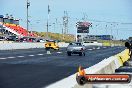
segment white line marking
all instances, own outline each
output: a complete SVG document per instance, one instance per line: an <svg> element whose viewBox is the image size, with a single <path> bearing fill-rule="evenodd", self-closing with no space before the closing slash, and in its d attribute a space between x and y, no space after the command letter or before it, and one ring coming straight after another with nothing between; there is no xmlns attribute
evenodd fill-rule
<svg viewBox="0 0 132 88"><path fill-rule="evenodd" d="M16 58L14 57L6 57L12 59L12 58Z"/></svg>
<svg viewBox="0 0 132 88"><path fill-rule="evenodd" d="M94 50L92 49L87 49L90 50Z"/></svg>
<svg viewBox="0 0 132 88"><path fill-rule="evenodd" d="M19 57L25 57L23 56L16 56Z"/></svg>
<svg viewBox="0 0 132 88"><path fill-rule="evenodd" d="M61 52L56 52L59 53L63 53Z"/></svg>
<svg viewBox="0 0 132 88"><path fill-rule="evenodd" d="M36 55L40 55L40 56L45 54L38 54Z"/></svg>
<svg viewBox="0 0 132 88"><path fill-rule="evenodd" d="M102 47L105 48L107 47Z"/></svg>
<svg viewBox="0 0 132 88"><path fill-rule="evenodd" d="M0 58L1 59L8 59L6 58Z"/></svg>
<svg viewBox="0 0 132 88"><path fill-rule="evenodd" d="M51 52L49 51L47 51L47 54L51 54Z"/></svg>
<svg viewBox="0 0 132 88"><path fill-rule="evenodd" d="M34 55L28 55L31 56L36 56Z"/></svg>

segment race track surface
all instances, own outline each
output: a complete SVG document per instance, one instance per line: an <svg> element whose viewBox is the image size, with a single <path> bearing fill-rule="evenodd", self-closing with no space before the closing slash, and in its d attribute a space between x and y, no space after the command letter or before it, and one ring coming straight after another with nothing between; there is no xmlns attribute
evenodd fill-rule
<svg viewBox="0 0 132 88"><path fill-rule="evenodd" d="M47 54L45 50L46 49L32 49L14 50L10 50L0 51L0 88L42 88L62 79L71 75L77 72L78 66L82 66L85 68L87 68L91 66L96 64L104 59L116 54L124 50L126 48L122 47L100 47L90 46L92 47L88 47L86 52L86 56L79 56L77 55L67 56L66 52L66 48L62 48L58 51L51 51L51 54Z"/></svg>

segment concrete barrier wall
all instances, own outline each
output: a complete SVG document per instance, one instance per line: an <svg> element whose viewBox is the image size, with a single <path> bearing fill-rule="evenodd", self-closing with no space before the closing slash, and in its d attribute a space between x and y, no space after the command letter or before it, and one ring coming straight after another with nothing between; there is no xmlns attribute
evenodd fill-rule
<svg viewBox="0 0 132 88"><path fill-rule="evenodd" d="M70 43L58 43L59 47L67 47L69 44Z"/></svg>
<svg viewBox="0 0 132 88"><path fill-rule="evenodd" d="M130 59L129 52L128 48L127 50L126 48L125 50L118 54L114 56L112 56L108 58L107 58L93 66L89 67L90 68L85 69L85 72L88 74L110 74L115 73L115 70L119 68L121 66L123 66L123 63L128 60ZM93 85L91 84L86 84L83 86L78 85L76 81L76 75L77 73L74 74L66 78L64 78L64 79L57 82L46 87L47 88L93 88ZM122 58L119 58L120 57ZM120 60L121 59L123 60Z"/></svg>
<svg viewBox="0 0 132 88"><path fill-rule="evenodd" d="M101 43L82 43L86 46L103 46L103 44Z"/></svg>
<svg viewBox="0 0 132 88"><path fill-rule="evenodd" d="M1 43L0 46L0 50L5 50L18 49L23 49L36 48L44 48L44 43Z"/></svg>
<svg viewBox="0 0 132 88"><path fill-rule="evenodd" d="M14 43L10 41L1 41L0 44L0 50L5 50L18 49L23 49L36 48L44 48L45 43ZM59 47L67 47L69 44L70 43L58 43ZM98 43L94 44L90 43L89 44L85 44L86 46L93 45L99 46L102 44Z"/></svg>
<svg viewBox="0 0 132 88"><path fill-rule="evenodd" d="M5 43L0 43L0 50L5 50L18 49L23 49L36 48L45 48L45 43L10 43L12 42L8 43L10 42L7 43L3 42ZM59 43L59 46L62 47L67 47L68 45L68 43Z"/></svg>

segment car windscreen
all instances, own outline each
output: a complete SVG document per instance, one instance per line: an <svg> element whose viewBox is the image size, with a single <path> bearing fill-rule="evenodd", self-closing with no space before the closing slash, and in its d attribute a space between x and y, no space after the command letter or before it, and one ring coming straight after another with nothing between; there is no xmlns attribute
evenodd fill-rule
<svg viewBox="0 0 132 88"><path fill-rule="evenodd" d="M71 43L69 45L79 46L83 46L82 45L81 43Z"/></svg>

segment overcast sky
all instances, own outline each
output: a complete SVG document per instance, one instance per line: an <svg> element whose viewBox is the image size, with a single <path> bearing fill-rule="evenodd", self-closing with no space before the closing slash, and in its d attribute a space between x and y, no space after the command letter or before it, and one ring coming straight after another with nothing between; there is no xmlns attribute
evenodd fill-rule
<svg viewBox="0 0 132 88"><path fill-rule="evenodd" d="M132 1L130 0L29 0L31 5L30 4L29 10L30 30L39 31L46 31L47 11L47 7L49 3L50 7L50 11L51 9L50 16L50 23L51 25L48 31L61 33L62 25L62 18L64 14L64 10L68 12L69 20L69 31L71 34L75 34L75 23L80 20L84 17L84 13L88 21L93 23L93 28L90 28L90 34L101 34L99 35L107 34L111 34L115 36L117 38L123 39L127 38L132 35L132 24L120 24L123 23L132 23ZM8 12L9 16L11 14L16 18L17 18L21 19L20 24L21 25L24 27L26 27L26 0L0 0L1 5L0 6L0 14L3 15L7 14ZM109 22L118 22L116 23L107 23ZM103 21L104 22L99 22L99 21ZM53 24L54 22L55 24L55 25ZM106 27L107 24L107 29Z"/></svg>

